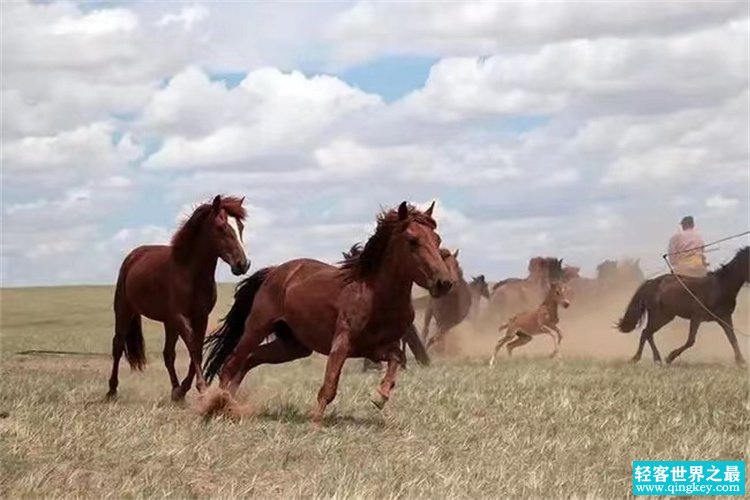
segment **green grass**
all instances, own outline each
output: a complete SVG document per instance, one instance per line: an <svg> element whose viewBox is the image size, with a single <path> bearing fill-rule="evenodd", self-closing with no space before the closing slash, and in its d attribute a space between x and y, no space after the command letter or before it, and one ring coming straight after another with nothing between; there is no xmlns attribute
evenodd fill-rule
<svg viewBox="0 0 750 500"><path fill-rule="evenodd" d="M725 363L686 362L670 368L654 367L647 359L639 365L581 359L503 358L490 370L485 359L438 360L427 370L412 364L399 378L394 398L381 413L368 402L380 375L359 373L359 361L348 362L339 392L322 429L314 430L307 419L323 374L323 357L315 357L282 366L262 367L251 373L244 383L245 398L254 406L254 415L237 422L225 420L204 421L189 407L169 403L168 381L161 360L162 327L148 322L146 333L150 366L138 375L122 366L120 399L112 404L103 402L110 364L104 356L48 356L15 354L29 349L78 351L107 354L111 340L110 287L2 290L2 373L0 377L0 410L8 414L0 420L0 497L37 496L135 497L150 496L218 496L388 498L440 497L605 498L630 496L631 459L746 459L750 425L747 372ZM231 289L222 287L217 313L225 312ZM184 374L186 362L183 349L178 368Z"/></svg>

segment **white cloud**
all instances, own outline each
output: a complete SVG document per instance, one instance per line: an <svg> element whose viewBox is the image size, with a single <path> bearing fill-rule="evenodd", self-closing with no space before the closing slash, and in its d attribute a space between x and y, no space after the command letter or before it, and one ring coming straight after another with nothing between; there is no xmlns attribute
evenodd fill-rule
<svg viewBox="0 0 750 500"><path fill-rule="evenodd" d="M708 197L705 202L705 206L710 209L714 209L718 211L726 211L731 210L735 208L739 205L739 200L735 198L726 197L719 194Z"/></svg>
<svg viewBox="0 0 750 500"><path fill-rule="evenodd" d="M578 115L617 114L648 114L716 104L746 89L750 60L750 23L745 19L720 26L713 26L699 32L659 38L576 40L549 44L532 53L505 54L486 58L462 58L444 59L433 67L425 86L405 98L403 107L425 120L463 120L477 116L497 114L538 114L572 113Z"/></svg>
<svg viewBox="0 0 750 500"><path fill-rule="evenodd" d="M145 110L142 126L146 129L153 128L168 134L162 148L145 162L144 167L152 169L203 168L238 164L251 161L260 155L294 151L300 149L309 153L309 142L348 114L381 105L381 99L349 86L337 78L323 75L308 77L299 72L284 73L274 68L264 68L250 72L238 86L230 90L222 85L209 82L205 75L193 68L178 76L162 91L156 94ZM205 135L194 137L209 130Z"/></svg>
<svg viewBox="0 0 750 500"><path fill-rule="evenodd" d="M702 27L720 24L729 20L747 16L748 8L746 2L658 2L645 7L631 2L471 2L449 3L384 3L364 1L339 14L329 30L329 36L334 43L334 58L340 63L353 63L386 54L413 54L444 57L499 53L511 51L529 51L550 43L573 40L615 38L636 38L694 32Z"/></svg>
<svg viewBox="0 0 750 500"><path fill-rule="evenodd" d="M53 136L28 136L3 144L2 155L3 167L11 171L19 170L23 172L44 171L59 169L75 169L82 171L111 170L137 158L142 153L127 135L117 146L113 145L112 135L114 131L112 124L97 122L76 129L63 131Z"/></svg>
<svg viewBox="0 0 750 500"><path fill-rule="evenodd" d="M179 25L184 29L188 31L192 30L194 26L207 18L209 14L209 10L205 7L200 5L183 7L178 13L168 13L164 15L157 21L156 25L159 27L163 27L173 25Z"/></svg>
<svg viewBox="0 0 750 500"><path fill-rule="evenodd" d="M629 255L641 255L656 270L663 245L684 213L695 214L706 241L748 226L748 6L741 2L659 3L648 9L621 2L568 4L546 3L380 4L303 4L181 5L151 2L112 7L60 3L13 4L3 8L2 156L3 168L3 278L6 284L113 281L123 256L137 244L167 242L183 210L218 193L248 195L247 245L255 267L305 255L332 261L354 242L368 237L379 208L405 200L438 201L436 215L446 247L459 248L466 273L484 272L492 278L525 273L526 260L535 254L562 256L592 273L597 261ZM438 57L424 86L392 104L335 76L318 74L321 68L337 68L373 57L397 58L401 53ZM246 74L237 85L229 85L215 72L236 71ZM219 266L219 278L231 279L225 266ZM392 18L411 29L396 30Z"/></svg>

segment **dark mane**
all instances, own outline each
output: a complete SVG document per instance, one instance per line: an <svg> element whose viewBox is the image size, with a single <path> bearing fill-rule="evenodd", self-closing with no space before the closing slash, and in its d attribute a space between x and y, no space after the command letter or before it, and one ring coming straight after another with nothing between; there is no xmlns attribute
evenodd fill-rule
<svg viewBox="0 0 750 500"><path fill-rule="evenodd" d="M709 272L709 274L721 276L729 273L734 272L735 268L739 263L741 259L750 260L750 246L746 246L738 250L734 257L728 262L723 264L717 269L713 271Z"/></svg>
<svg viewBox="0 0 750 500"><path fill-rule="evenodd" d="M181 264L187 263L193 254L200 234L207 218L212 210L212 205L210 202L199 205L187 219L182 223L180 227L173 236L171 242L173 256L176 261ZM234 217L243 222L246 217L246 211L242 205L244 199L235 197L228 196L221 199L221 207L226 211L228 216Z"/></svg>
<svg viewBox="0 0 750 500"><path fill-rule="evenodd" d="M360 280L374 276L378 271L389 242L393 233L402 230L411 222L415 222L429 226L433 229L437 227L436 222L431 217L409 204L407 218L400 221L397 209L384 210L377 216L377 225L374 233L365 244L363 248L358 244L352 247L339 267L350 280Z"/></svg>

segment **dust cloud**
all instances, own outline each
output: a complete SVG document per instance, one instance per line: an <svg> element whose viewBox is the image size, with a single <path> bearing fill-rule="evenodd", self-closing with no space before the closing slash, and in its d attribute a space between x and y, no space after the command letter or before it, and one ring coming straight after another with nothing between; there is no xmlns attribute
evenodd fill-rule
<svg viewBox="0 0 750 500"><path fill-rule="evenodd" d="M560 328L563 334L559 356L565 358L581 358L625 361L631 358L637 349L641 327L628 334L619 332L615 327L616 321L622 316L635 288L612 293L594 302L577 301L574 297L568 309L560 309ZM442 354L446 356L469 358L489 358L500 334L497 329L499 325L482 320L487 304L483 300L477 322L468 319L447 333ZM675 362L716 362L732 364L734 359L731 347L722 329L716 323L703 323L699 329L695 345L683 353ZM688 333L688 321L678 318L655 333L655 342L663 358L686 341ZM747 359L750 348L750 340L739 332L749 332L750 294L747 287L743 287L737 299L737 306L733 318L741 351ZM513 357L547 357L553 351L553 340L547 335L534 336L531 342L515 350ZM653 362L650 348L646 344L641 362ZM508 356L504 350L498 356L498 362ZM421 325L420 317L417 324Z"/></svg>

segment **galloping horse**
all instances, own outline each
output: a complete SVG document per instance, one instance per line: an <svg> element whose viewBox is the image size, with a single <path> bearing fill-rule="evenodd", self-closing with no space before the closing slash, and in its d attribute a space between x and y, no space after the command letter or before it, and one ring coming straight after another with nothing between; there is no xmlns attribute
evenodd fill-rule
<svg viewBox="0 0 750 500"><path fill-rule="evenodd" d="M442 341L445 334L451 329L463 321L468 315L472 306L472 292L470 286L463 277L463 271L459 264L457 258L460 251L456 250L453 254L448 249L441 249L441 254L452 275L456 277L456 284L447 295L438 298L430 297L425 312L422 333L422 339L428 349L434 344ZM437 331L433 336L428 338L430 324L434 316L437 327Z"/></svg>
<svg viewBox="0 0 750 500"><path fill-rule="evenodd" d="M308 356L314 351L328 356L324 379L312 417L314 423L319 424L326 408L335 398L343 365L348 357L365 357L374 361L388 361L387 370L371 401L380 409L391 396L398 369L404 355L400 345L401 338L413 322L414 312L411 301L411 291L413 283L428 289L433 296L441 296L448 292L453 284L448 270L439 253L440 240L432 214L434 203L424 213L404 202L397 209L383 212L378 216L376 230L365 245L363 251L338 267L310 259L297 259L257 272L243 282L235 294L235 301L221 327L207 341L209 348L204 374L209 381L218 374L221 390L205 400L205 411L212 413L226 408L247 372L258 365L283 363Z"/></svg>
<svg viewBox="0 0 750 500"><path fill-rule="evenodd" d="M638 349L631 361L636 362L640 360L645 343L649 342L655 363L661 363L661 358L653 338L654 333L678 316L690 321L688 340L684 345L672 351L665 360L669 364L694 343L701 322L716 321L721 326L734 351L735 362L739 365L744 365L745 361L739 349L732 322L732 315L736 306L736 298L742 285L750 281L750 247L746 246L737 252L731 261L704 277L675 276L674 274L667 274L645 281L634 294L623 317L618 323L618 329L624 333L632 332L642 321L643 317L647 312L647 323L641 334ZM689 294L680 281L689 289Z"/></svg>
<svg viewBox="0 0 750 500"><path fill-rule="evenodd" d="M494 321L498 317L508 318L519 312L523 311L542 301L549 289L550 283L562 279L562 260L551 257L535 257L530 259L528 267L529 275L526 279L516 278L508 278L497 283L493 286L487 311L491 315L490 319Z"/></svg>
<svg viewBox="0 0 750 500"><path fill-rule="evenodd" d="M418 363L423 366L430 365L430 359L425 347L419 337L413 324L409 326L402 339L402 348L405 355L407 346L409 347ZM342 253L344 260L342 263L355 258L362 253L363 248L360 243L356 243L347 251ZM369 370L377 370L382 368L381 362L374 362L364 357L362 371L365 372ZM404 355L402 368L406 368L406 358Z"/></svg>
<svg viewBox="0 0 750 500"><path fill-rule="evenodd" d="M211 203L200 205L173 236L171 245L150 245L138 247L129 253L121 265L114 298L115 330L112 346L113 365L109 385L108 398L117 394L119 361L124 351L127 360L133 369L142 370L146 362L141 316L163 323L166 335L163 356L172 386L172 400L182 400L192 384L194 376L198 375L197 387L201 391L205 385L201 370L202 347L209 314L216 303L215 270L219 257L231 266L234 275L243 275L250 266L241 243L243 224L246 213L242 205L244 199L216 196ZM191 363L186 377L180 384L175 371L175 349L178 336L184 341L190 354Z"/></svg>
<svg viewBox="0 0 750 500"><path fill-rule="evenodd" d="M510 342L507 346L508 355L511 356L514 348L519 347L531 341L533 335L545 334L550 335L555 343L551 357L556 356L562 337L562 333L557 325L559 321L558 305L562 305L566 309L570 304L566 295L567 286L558 282L553 282L543 302L536 310L524 312L513 316L509 321L498 328L500 332L505 328L506 334L498 340L489 363L492 367L497 354L503 345Z"/></svg>

